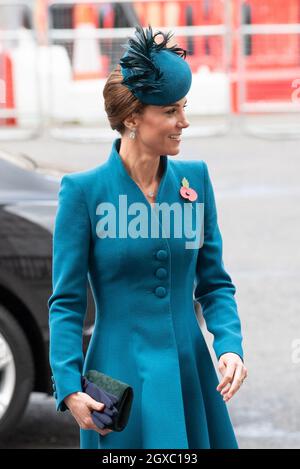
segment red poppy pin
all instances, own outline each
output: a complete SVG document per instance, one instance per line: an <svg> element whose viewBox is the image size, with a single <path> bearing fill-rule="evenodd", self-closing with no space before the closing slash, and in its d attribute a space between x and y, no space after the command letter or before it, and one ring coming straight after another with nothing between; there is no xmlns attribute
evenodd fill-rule
<svg viewBox="0 0 300 469"><path fill-rule="evenodd" d="M197 200L198 195L196 191L190 187L189 188L189 183L187 179L184 177L181 182L182 186L180 189L180 194L183 198L193 202L196 200Z"/></svg>

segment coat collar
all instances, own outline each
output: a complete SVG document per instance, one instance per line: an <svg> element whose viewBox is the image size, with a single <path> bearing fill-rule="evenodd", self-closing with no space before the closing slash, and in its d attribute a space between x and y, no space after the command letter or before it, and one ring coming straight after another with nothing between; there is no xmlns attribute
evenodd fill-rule
<svg viewBox="0 0 300 469"><path fill-rule="evenodd" d="M107 163L114 179L117 174L121 179L123 188L129 189L141 197L150 206L148 201L139 187L129 174L125 166L119 153L121 142L121 138L116 138L113 142L110 154ZM170 169L169 167L170 165L167 155L159 155L163 165L163 172L161 180L159 185L157 194L155 202L158 203L162 197L163 191L167 183L167 179L169 175Z"/></svg>

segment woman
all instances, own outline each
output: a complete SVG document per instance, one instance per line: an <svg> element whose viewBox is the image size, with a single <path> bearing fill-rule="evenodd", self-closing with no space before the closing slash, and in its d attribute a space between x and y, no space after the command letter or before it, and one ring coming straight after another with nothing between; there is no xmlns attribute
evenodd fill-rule
<svg viewBox="0 0 300 469"><path fill-rule="evenodd" d="M62 179L53 240L53 293L49 300L50 320L50 358L58 410L64 411L68 408L80 426L80 447L105 449L122 448L238 448L225 403L239 388L247 373L243 360L241 328L234 295L235 288L223 267L221 235L218 226L213 190L206 163L202 161L179 161L168 159L167 155L178 155L181 134L189 125L185 115L186 95L191 85L192 75L182 48L166 47L171 35L158 32L153 36L151 27L145 31L137 25L134 38L130 38L120 64L109 76L104 89L105 106L111 127L121 133L121 137L114 140L110 154L105 163L91 170L67 175ZM128 424L121 433L97 428L91 417L91 410L104 411L104 406L82 391L81 377L88 369L96 369L132 386L134 398ZM87 279L91 286L96 306L95 326L85 359L82 354L82 327L87 304ZM193 299L201 304L208 330L214 334L214 348L223 378L219 384L210 354L197 321ZM159 44L155 39L161 33L164 39Z"/></svg>

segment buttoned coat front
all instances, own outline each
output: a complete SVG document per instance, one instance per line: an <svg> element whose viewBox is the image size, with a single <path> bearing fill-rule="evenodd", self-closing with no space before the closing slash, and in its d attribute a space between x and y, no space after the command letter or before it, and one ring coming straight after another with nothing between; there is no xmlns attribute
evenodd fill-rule
<svg viewBox="0 0 300 469"><path fill-rule="evenodd" d="M216 388L219 382L210 353L199 325L194 306L194 299L200 303L207 328L214 335L213 347L218 359L224 352L235 352L243 359L241 327L235 299L235 288L222 260L222 239L218 225L214 194L206 163L202 161L179 161L162 154L163 173L155 204L188 204L195 224L195 203L183 198L179 193L183 176L198 195L197 203L204 203L204 236L198 248L186 249L186 238L175 236L171 222L169 235L149 236L130 236L123 227L135 222L137 203L144 204L150 218L154 211L142 192L127 171L119 154L121 139L116 137L107 161L93 169L66 175L62 178L53 239L53 292L49 299L50 359L58 411L67 410L63 399L72 392L82 391L81 375L89 369L95 369L131 385L135 394L128 423L123 432L113 432L103 437L97 431L80 429L80 447L93 449L136 448L238 448L226 405ZM87 290L89 280L96 307L96 314L94 328L86 356L82 353L82 333L87 304ZM104 203L116 209L117 228L115 236L103 236L100 205ZM120 196L126 196L128 210L125 214L124 205L119 211Z"/></svg>

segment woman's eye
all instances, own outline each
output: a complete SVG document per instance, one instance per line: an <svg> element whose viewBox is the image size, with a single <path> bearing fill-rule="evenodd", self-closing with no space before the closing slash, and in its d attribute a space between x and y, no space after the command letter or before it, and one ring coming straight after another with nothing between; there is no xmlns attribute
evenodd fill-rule
<svg viewBox="0 0 300 469"><path fill-rule="evenodd" d="M176 110L177 109L173 109L169 111L167 111L167 114L173 114ZM184 105L184 108L188 107L186 106L188 105Z"/></svg>

